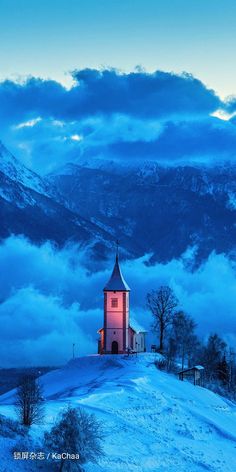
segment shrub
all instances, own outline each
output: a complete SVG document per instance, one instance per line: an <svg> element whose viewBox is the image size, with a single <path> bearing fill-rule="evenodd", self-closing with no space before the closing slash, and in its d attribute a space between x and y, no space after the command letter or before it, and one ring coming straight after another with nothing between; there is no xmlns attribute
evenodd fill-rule
<svg viewBox="0 0 236 472"><path fill-rule="evenodd" d="M79 454L79 460L60 459L60 464L59 471L79 471L83 470L82 465L88 462L92 462L96 463L98 459L102 454L102 448L101 443L103 436L101 425L97 420L94 415L89 414L80 408L79 409L68 407L66 411L64 411L58 421L53 427L50 432L46 432L44 437L45 449L52 453L56 453L61 454L62 452L72 454Z"/></svg>
<svg viewBox="0 0 236 472"><path fill-rule="evenodd" d="M166 359L159 359L155 361L155 366L158 368L156 369L163 370L167 370L167 363Z"/></svg>
<svg viewBox="0 0 236 472"><path fill-rule="evenodd" d="M0 415L0 436L7 438L14 438L18 435L25 436L26 432L25 428L17 421L13 420L2 415Z"/></svg>

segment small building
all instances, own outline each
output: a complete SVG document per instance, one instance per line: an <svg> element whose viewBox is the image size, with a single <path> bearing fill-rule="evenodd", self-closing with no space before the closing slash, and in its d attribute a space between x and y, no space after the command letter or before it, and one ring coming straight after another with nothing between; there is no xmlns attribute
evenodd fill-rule
<svg viewBox="0 0 236 472"><path fill-rule="evenodd" d="M129 326L130 332L130 337L129 348L137 352L145 352L146 350L146 338L145 338L147 331L136 322L135 320L131 319L130 328Z"/></svg>
<svg viewBox="0 0 236 472"><path fill-rule="evenodd" d="M190 368L182 370L179 373L178 371L179 380L183 381L185 380L189 381L195 385L202 386L203 386L203 381L204 367L200 365L197 365Z"/></svg>
<svg viewBox="0 0 236 472"><path fill-rule="evenodd" d="M122 354L130 351L141 352L146 352L145 331L141 327L137 327L134 323L130 324L130 306L129 302L130 294L130 289L122 275L119 263L118 252L117 252L114 266L112 274L109 280L103 290L104 294L104 322L103 327L97 332L100 334L100 338L98 342L98 352L101 354Z"/></svg>

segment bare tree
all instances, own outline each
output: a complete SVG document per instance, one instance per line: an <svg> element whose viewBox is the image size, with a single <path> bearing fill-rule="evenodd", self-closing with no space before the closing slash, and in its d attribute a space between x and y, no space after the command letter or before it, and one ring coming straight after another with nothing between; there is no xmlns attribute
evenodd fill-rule
<svg viewBox="0 0 236 472"><path fill-rule="evenodd" d="M17 389L15 406L20 423L28 427L35 423L41 422L44 416L43 394L42 387L34 377L29 375L24 375L22 379L21 383Z"/></svg>
<svg viewBox="0 0 236 472"><path fill-rule="evenodd" d="M159 348L160 352L163 352L164 346L164 338L165 332L168 326L172 323L174 316L175 310L178 304L178 300L175 295L173 291L170 287L166 286L161 286L159 290L153 290L147 294L147 306L150 310L153 316L154 320L153 327L153 331L159 334Z"/></svg>
<svg viewBox="0 0 236 472"><path fill-rule="evenodd" d="M168 339L167 344L165 348L166 366L167 371L175 371L176 369L176 365L175 360L176 362L176 357L177 349L176 342L171 332L169 333L168 334Z"/></svg>
<svg viewBox="0 0 236 472"><path fill-rule="evenodd" d="M219 337L217 333L216 333L209 336L207 343L203 350L202 358L202 362L205 367L205 373L206 377L210 382L219 378L219 373L218 371L220 363L224 357L227 346L224 340Z"/></svg>
<svg viewBox="0 0 236 472"><path fill-rule="evenodd" d="M233 348L230 348L229 351L229 357L228 361L229 365L229 379L228 386L229 390L234 391L235 397L236 399L236 367L235 356L235 352Z"/></svg>
<svg viewBox="0 0 236 472"><path fill-rule="evenodd" d="M223 385L228 386L230 385L230 365L226 358L226 354L224 353L223 357L219 362L217 368L218 377L220 381L221 381Z"/></svg>
<svg viewBox="0 0 236 472"><path fill-rule="evenodd" d="M185 361L187 358L190 365L190 361L194 356L194 351L198 344L198 340L195 334L196 323L194 321L191 317L187 315L182 311L178 311L175 315L173 319L171 334L172 341L176 347L176 353L181 360L182 368L183 371L185 365Z"/></svg>

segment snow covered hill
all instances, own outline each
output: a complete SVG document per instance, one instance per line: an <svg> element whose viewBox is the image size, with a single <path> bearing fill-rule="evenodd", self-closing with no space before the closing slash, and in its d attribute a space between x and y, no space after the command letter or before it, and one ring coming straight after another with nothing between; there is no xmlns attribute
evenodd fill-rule
<svg viewBox="0 0 236 472"><path fill-rule="evenodd" d="M236 468L235 458L236 446L236 405L204 388L196 387L186 382L181 382L171 375L158 371L153 363L155 354L142 354L135 358L126 358L122 356L91 356L75 359L63 368L49 373L41 378L47 401L47 415L45 428L50 427L59 411L67 405L80 406L93 413L103 424L105 433L104 456L98 465L90 464L86 466L86 472L178 472L199 472L208 470L214 472L235 472ZM14 391L0 396L0 413L14 417L13 401ZM40 427L33 427L33 434L39 435ZM0 448L1 457L4 441L1 437ZM12 465L9 470L23 470L18 463L19 469L14 469Z"/></svg>

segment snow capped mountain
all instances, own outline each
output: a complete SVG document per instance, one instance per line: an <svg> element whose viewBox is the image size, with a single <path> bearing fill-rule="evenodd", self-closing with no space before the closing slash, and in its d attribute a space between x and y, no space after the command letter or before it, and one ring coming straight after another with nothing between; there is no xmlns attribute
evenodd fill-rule
<svg viewBox="0 0 236 472"><path fill-rule="evenodd" d="M31 240L38 243L48 240L55 242L61 246L69 241L73 241L81 245L93 248L98 257L104 257L104 247L112 245L112 237L102 228L97 225L88 218L84 218L77 212L75 213L65 206L63 199L53 184L25 167L1 144L0 149L0 215L1 219L0 236L4 238L12 234L23 234Z"/></svg>
<svg viewBox="0 0 236 472"><path fill-rule="evenodd" d="M43 428L50 429L59 411L68 405L81 407L90 413L94 413L102 423L104 431L104 454L97 464L85 464L85 472L112 472L116 471L139 472L201 472L205 470L213 472L235 472L236 419L236 408L234 404L206 389L178 380L174 376L157 370L154 364L155 354L140 354L137 358L120 356L89 356L75 359L63 368L49 373L41 377L46 403L46 423ZM0 396L0 413L14 418L14 391ZM6 470L11 470L11 457L9 450L14 442L3 438L0 443L1 456ZM40 438L43 432L39 425L32 427L32 436ZM23 461L19 461L19 470L27 470Z"/></svg>
<svg viewBox="0 0 236 472"><path fill-rule="evenodd" d="M85 217L93 215L93 222L98 222L111 234L118 234L122 244L122 239L127 239L129 246L136 254L153 253L153 259L164 262L180 256L190 247L198 247L197 257L199 262L205 259L212 251L230 253L235 250L236 230L235 221L236 167L220 167L215 169L204 167L162 167L155 163L147 163L139 168L120 167L114 170L109 166L101 166L96 169L75 165L68 165L57 173L49 176L49 181L56 186L63 196L68 207L73 211L78 212Z"/></svg>
<svg viewBox="0 0 236 472"><path fill-rule="evenodd" d="M13 181L39 193L43 194L47 196L51 196L54 192L57 193L55 189L48 185L47 181L42 178L37 174L26 167L17 160L7 149L0 141L0 172Z"/></svg>
<svg viewBox="0 0 236 472"><path fill-rule="evenodd" d="M100 161L98 167L69 164L46 177L41 177L18 162L1 143L0 150L0 190L2 226L0 236L5 237L11 233L22 234L37 242L49 239L61 245L65 244L68 240L78 241L85 244L98 245L101 258L105 256L104 248L111 245L118 238L125 253L130 256L141 256L146 253L153 253L153 261L165 262L181 256L188 248L196 247L195 263L200 264L212 251L223 252L231 256L235 254L236 226L235 214L236 204L236 166L212 168L208 167L162 167L155 162L147 163L137 167L119 166L113 162L107 164Z"/></svg>

